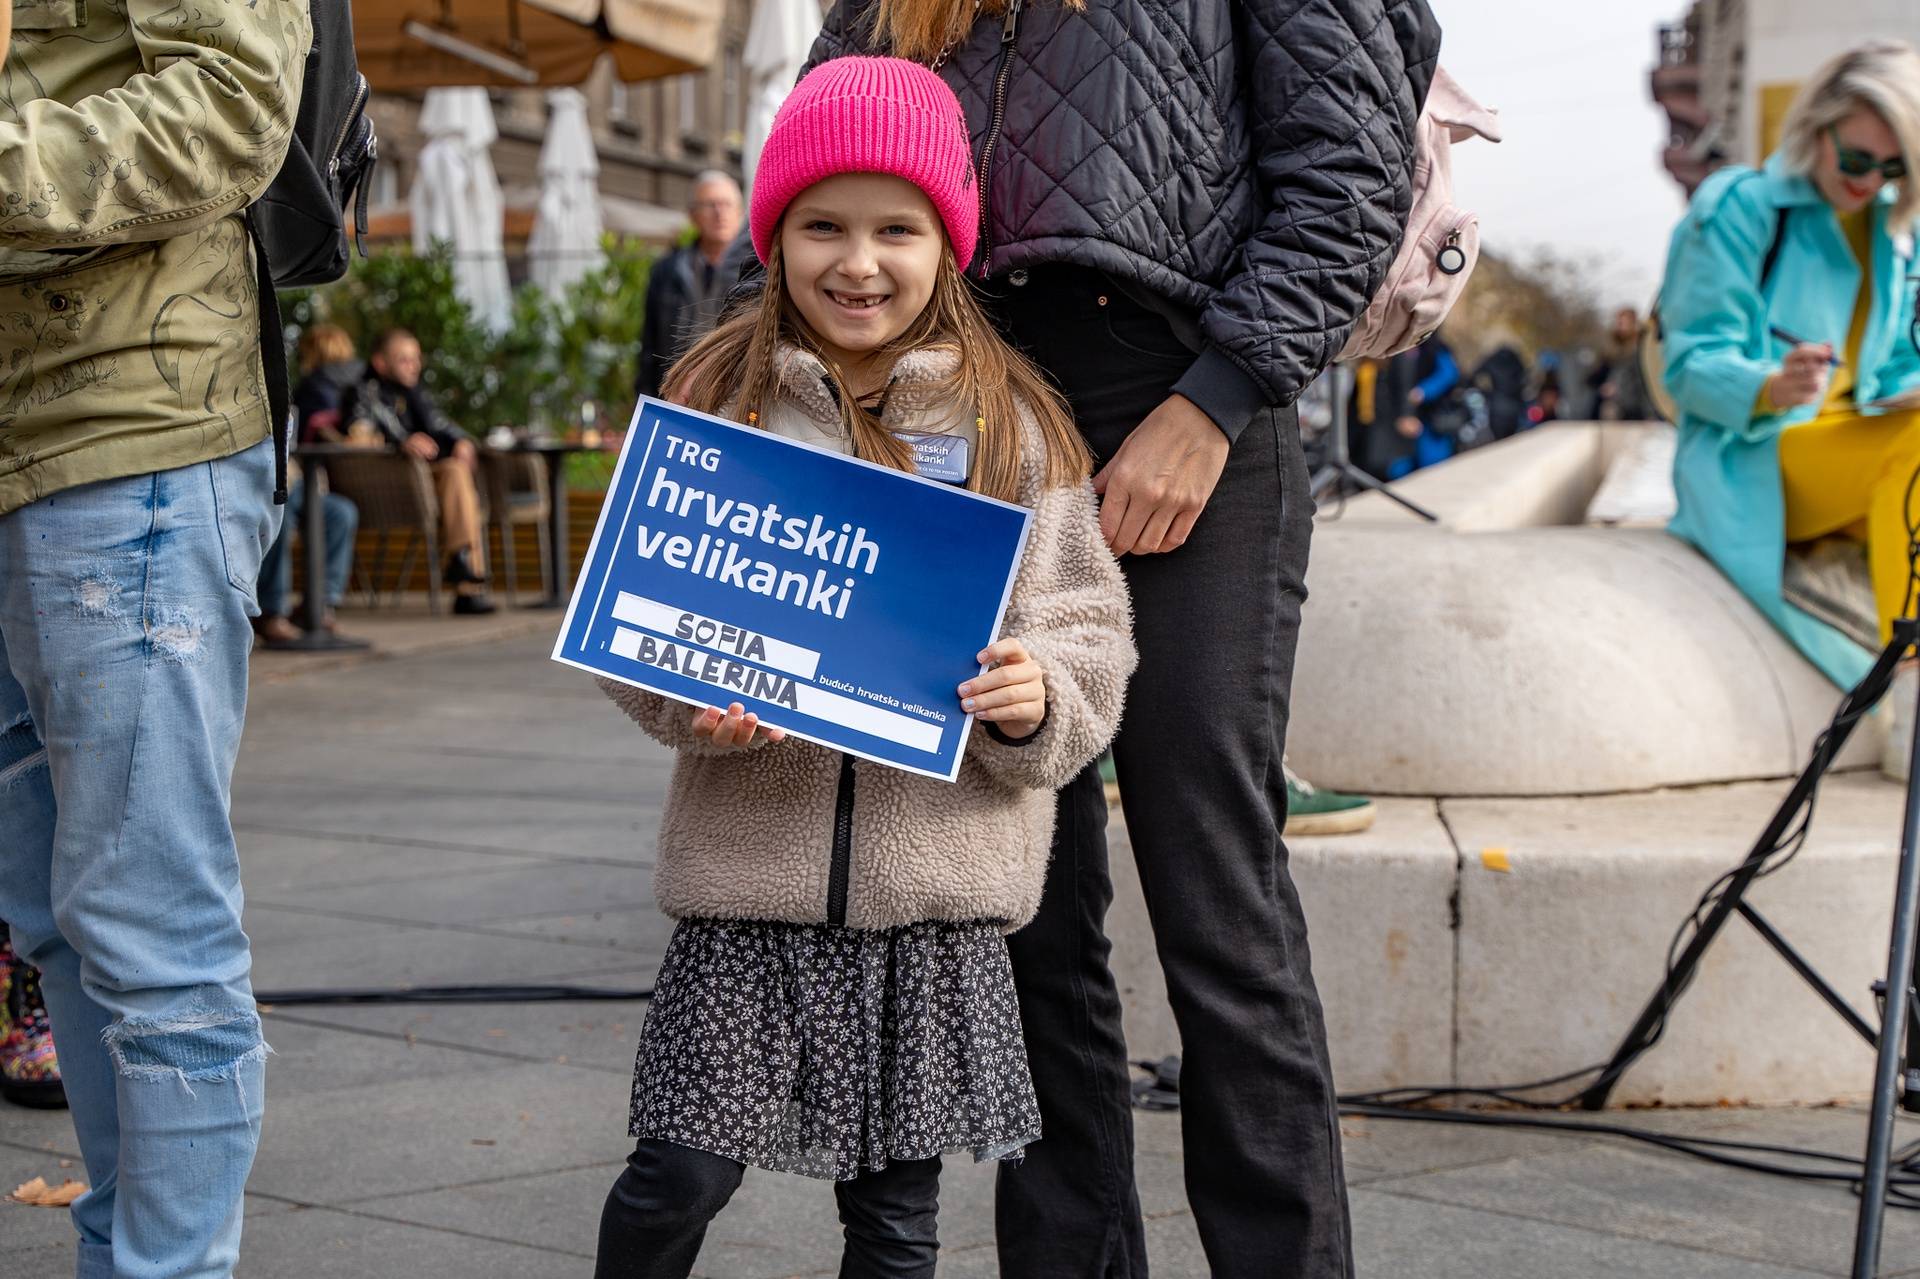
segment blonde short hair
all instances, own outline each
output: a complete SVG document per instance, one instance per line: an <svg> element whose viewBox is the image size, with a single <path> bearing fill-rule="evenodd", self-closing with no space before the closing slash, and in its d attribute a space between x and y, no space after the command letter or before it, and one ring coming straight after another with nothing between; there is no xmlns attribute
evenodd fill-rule
<svg viewBox="0 0 1920 1279"><path fill-rule="evenodd" d="M342 328L329 324L315 324L302 333L298 347L300 371L304 374L326 364L355 359L356 352L352 339Z"/></svg>
<svg viewBox="0 0 1920 1279"><path fill-rule="evenodd" d="M1920 187L1912 173L1920 159L1920 52L1906 41L1881 39L1865 43L1826 62L1796 97L1784 121L1780 150L1790 169L1810 176L1821 160L1821 135L1861 106L1878 113L1897 138L1910 175L1896 184L1898 195L1889 220L1895 231L1906 231L1920 215Z"/></svg>

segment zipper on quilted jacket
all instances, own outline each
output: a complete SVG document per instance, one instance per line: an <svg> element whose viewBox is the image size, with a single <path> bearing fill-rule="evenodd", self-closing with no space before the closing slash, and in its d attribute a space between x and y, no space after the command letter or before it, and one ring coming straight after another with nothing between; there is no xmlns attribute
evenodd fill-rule
<svg viewBox="0 0 1920 1279"><path fill-rule="evenodd" d="M981 241L984 247L980 275L982 279L989 277L993 253L992 216L989 196L992 160L1004 123L1008 83L1011 69L1011 56L1024 0L1011 0L1004 22L993 99L993 109L988 133L982 148L980 163Z"/></svg>
<svg viewBox="0 0 1920 1279"><path fill-rule="evenodd" d="M827 910L828 922L835 926L846 926L851 863L855 783L855 764L852 755L843 755L836 794L828 888Z"/></svg>

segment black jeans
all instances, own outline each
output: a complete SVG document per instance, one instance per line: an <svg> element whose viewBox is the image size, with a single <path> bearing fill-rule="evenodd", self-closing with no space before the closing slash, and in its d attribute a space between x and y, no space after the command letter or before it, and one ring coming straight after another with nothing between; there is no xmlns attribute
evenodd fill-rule
<svg viewBox="0 0 1920 1279"><path fill-rule="evenodd" d="M666 1142L642 1139L608 1195L600 1229L595 1279L687 1279L712 1219L725 1207L742 1180L744 1165L723 1157ZM845 1239L840 1279L933 1279L938 1248L936 1226L940 1159L895 1162L886 1168L834 1186Z"/></svg>
<svg viewBox="0 0 1920 1279"><path fill-rule="evenodd" d="M1312 512L1294 412L1275 409L1257 415L1235 442L1219 485L1185 545L1173 553L1126 557L1140 659L1114 750L1128 826L1183 1047L1182 1106L1186 1189L1216 1279L1349 1279L1351 1244L1335 1096L1303 918L1280 835L1286 812L1282 757ZM1103 921L1112 898L1101 781L1091 767L1061 793L1050 874L1038 918L1009 939L1044 1134L1020 1166L1001 1169L996 1217L1002 1274L1010 1279L1138 1279L1148 1272L1134 1179L1130 1079ZM997 304L1005 328L1061 386L1100 465L1161 400L1192 359L1164 320L1090 271L1050 267Z"/></svg>

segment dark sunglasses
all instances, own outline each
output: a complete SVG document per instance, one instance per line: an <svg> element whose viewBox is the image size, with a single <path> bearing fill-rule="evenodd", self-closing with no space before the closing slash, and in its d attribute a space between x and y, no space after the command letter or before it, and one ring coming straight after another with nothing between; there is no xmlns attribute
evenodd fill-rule
<svg viewBox="0 0 1920 1279"><path fill-rule="evenodd" d="M1877 171L1888 181L1899 181L1907 175L1907 165L1903 157L1898 157L1882 160L1871 153L1846 146L1839 139L1836 126L1829 126L1827 133L1835 148L1837 166L1843 175L1854 178L1863 177Z"/></svg>

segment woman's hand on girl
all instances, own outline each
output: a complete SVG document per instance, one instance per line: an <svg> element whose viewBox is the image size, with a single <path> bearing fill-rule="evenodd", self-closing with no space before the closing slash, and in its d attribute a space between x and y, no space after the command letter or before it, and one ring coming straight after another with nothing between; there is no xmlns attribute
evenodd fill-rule
<svg viewBox="0 0 1920 1279"><path fill-rule="evenodd" d="M1001 639L979 654L978 661L994 664L994 668L958 686L963 709L974 714L976 718L996 723L1005 735L1015 738L1028 737L1039 728L1046 715L1046 694L1045 673L1018 639Z"/></svg>
<svg viewBox="0 0 1920 1279"><path fill-rule="evenodd" d="M1781 369L1770 377L1766 387L1768 396L1775 408L1783 411L1819 402L1825 394L1833 357L1832 346L1825 344L1803 343L1793 348L1784 358Z"/></svg>
<svg viewBox="0 0 1920 1279"><path fill-rule="evenodd" d="M716 707L694 710L690 727L693 735L714 748L724 750L746 748L754 743L756 735L768 743L777 743L785 738L785 730L759 723L755 714L745 713L742 704L732 703L724 713Z"/></svg>

